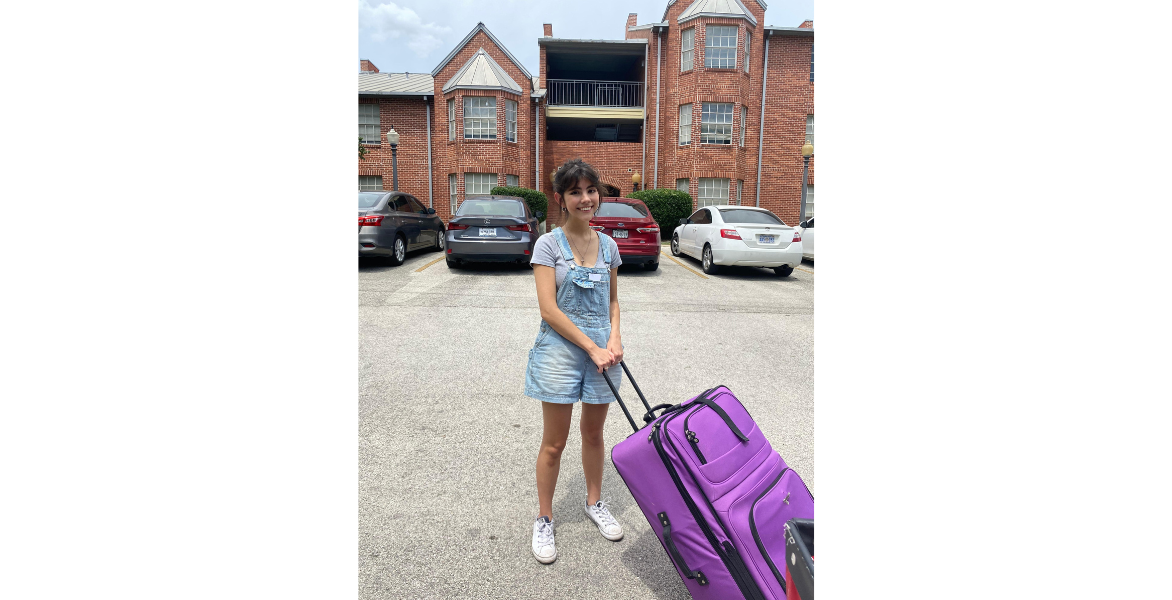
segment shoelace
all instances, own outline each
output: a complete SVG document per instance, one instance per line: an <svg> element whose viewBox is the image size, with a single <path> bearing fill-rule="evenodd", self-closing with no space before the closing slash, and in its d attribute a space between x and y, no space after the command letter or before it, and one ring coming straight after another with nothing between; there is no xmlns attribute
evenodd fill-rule
<svg viewBox="0 0 1172 600"><path fill-rule="evenodd" d="M612 515L611 515L607 506L608 502L601 499L598 504L591 506L594 515L598 517L602 524L607 526L612 525L617 525L617 522Z"/></svg>
<svg viewBox="0 0 1172 600"><path fill-rule="evenodd" d="M553 544L554 540L554 534L552 524L552 522L548 523L539 523L537 531L537 544L539 547Z"/></svg>

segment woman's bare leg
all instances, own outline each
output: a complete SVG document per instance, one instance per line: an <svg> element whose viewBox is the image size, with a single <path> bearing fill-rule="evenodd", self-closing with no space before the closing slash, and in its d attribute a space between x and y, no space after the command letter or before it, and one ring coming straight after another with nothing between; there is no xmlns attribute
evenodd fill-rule
<svg viewBox="0 0 1172 600"><path fill-rule="evenodd" d="M605 422L609 404L593 404L583 403L583 410L580 422L580 428L582 440L582 461L587 487L587 504L595 504L600 499L604 460L603 426Z"/></svg>
<svg viewBox="0 0 1172 600"><path fill-rule="evenodd" d="M543 435L540 449L536 464L536 480L539 499L539 516L548 516L552 521L552 501L560 467L560 458L567 441L572 416L573 404L558 404L542 402L543 420Z"/></svg>

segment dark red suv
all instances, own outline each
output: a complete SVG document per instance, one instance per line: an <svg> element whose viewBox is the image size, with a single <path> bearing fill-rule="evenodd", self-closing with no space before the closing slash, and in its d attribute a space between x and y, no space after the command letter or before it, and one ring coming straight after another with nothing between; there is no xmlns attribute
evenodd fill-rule
<svg viewBox="0 0 1172 600"><path fill-rule="evenodd" d="M616 241L623 264L642 264L645 270L652 271L658 269L661 246L660 231L647 206L640 200L628 198L603 198L596 216L590 222L591 227L608 235Z"/></svg>

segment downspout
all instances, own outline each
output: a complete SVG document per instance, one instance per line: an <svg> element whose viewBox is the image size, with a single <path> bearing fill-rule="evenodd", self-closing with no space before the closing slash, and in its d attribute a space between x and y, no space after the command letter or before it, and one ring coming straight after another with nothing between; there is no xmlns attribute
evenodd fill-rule
<svg viewBox="0 0 1172 600"><path fill-rule="evenodd" d="M662 41L660 32L656 36L657 44L657 63L656 124L654 156L653 188L658 189L658 151L660 132L660 114L659 110L660 102L661 59L661 47Z"/></svg>
<svg viewBox="0 0 1172 600"><path fill-rule="evenodd" d="M542 184L542 180L541 176L542 170L540 148L540 98L535 99L533 112L534 116L535 144L535 180L534 189L541 191Z"/></svg>
<svg viewBox="0 0 1172 600"><path fill-rule="evenodd" d="M432 168L432 145L431 138L432 134L430 120L431 108L425 96L425 106L427 109L427 142L428 164L428 174L429 200L428 207L433 209L433 183L432 181L434 176Z"/></svg>
<svg viewBox="0 0 1172 600"><path fill-rule="evenodd" d="M649 63L648 48L645 48L645 56L644 58L645 72L643 83L644 83L644 99L643 104L644 116L642 132L642 161L640 174L645 180L646 170L646 147L647 125L647 112L646 108L649 89L648 88ZM645 182L644 183L644 189L646 189Z"/></svg>
<svg viewBox="0 0 1172 600"><path fill-rule="evenodd" d="M765 103L767 84L767 79L769 48L771 34L771 30L766 30L766 40L763 67L763 76L761 106L761 120L759 123L759 144L757 174L755 201L756 201L756 207L760 208L761 175L764 129Z"/></svg>

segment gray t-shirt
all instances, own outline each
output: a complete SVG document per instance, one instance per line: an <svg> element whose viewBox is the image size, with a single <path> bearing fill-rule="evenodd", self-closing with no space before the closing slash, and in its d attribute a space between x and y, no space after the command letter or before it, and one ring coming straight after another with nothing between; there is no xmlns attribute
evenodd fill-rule
<svg viewBox="0 0 1172 600"><path fill-rule="evenodd" d="M569 265L563 257L561 250L557 242L557 234L550 232L540 236L536 242L530 264L549 266L555 268L555 277L556 289L560 289L569 270ZM601 242L608 245L611 260L609 270L619 267L622 263L616 242L608 235L599 233ZM593 267L604 267L602 245L598 244L598 252Z"/></svg>

